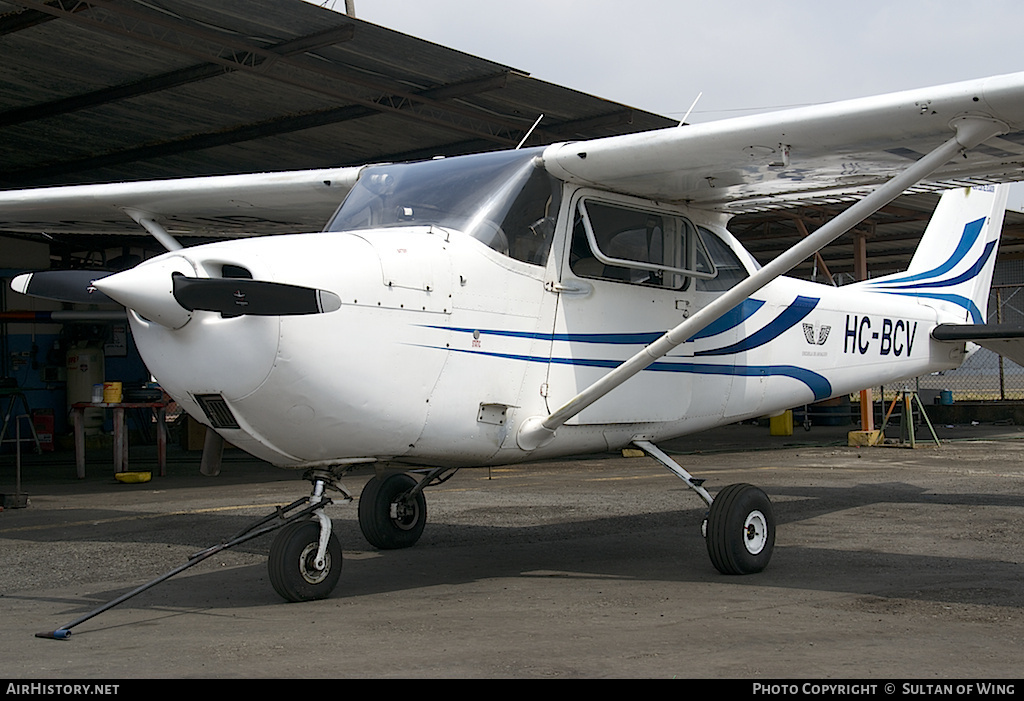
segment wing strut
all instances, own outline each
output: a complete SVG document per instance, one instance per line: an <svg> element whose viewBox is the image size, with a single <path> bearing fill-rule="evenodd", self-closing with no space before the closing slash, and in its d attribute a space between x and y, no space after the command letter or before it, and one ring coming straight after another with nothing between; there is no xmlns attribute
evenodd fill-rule
<svg viewBox="0 0 1024 701"><path fill-rule="evenodd" d="M778 277L784 274L903 193L907 189L928 176L962 152L971 149L990 138L1009 131L1008 125L993 119L966 115L952 124L956 135L917 161L759 270L594 383L547 417L534 416L526 419L517 432L517 443L522 450L531 451L545 445L554 438L556 430L567 421L605 395L667 354L731 309Z"/></svg>
<svg viewBox="0 0 1024 701"><path fill-rule="evenodd" d="M164 227L157 222L153 216L143 211L131 208L124 208L123 211L136 222L143 227L169 251L181 250L183 247Z"/></svg>

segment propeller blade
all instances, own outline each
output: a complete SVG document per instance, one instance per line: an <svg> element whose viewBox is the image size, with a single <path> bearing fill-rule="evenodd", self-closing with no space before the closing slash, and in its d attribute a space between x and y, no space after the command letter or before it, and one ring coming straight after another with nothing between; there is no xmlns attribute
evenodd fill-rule
<svg viewBox="0 0 1024 701"><path fill-rule="evenodd" d="M108 272L91 270L52 270L23 274L16 277L9 283L14 291L30 296L70 303L89 304L118 304L93 286L94 281L113 274Z"/></svg>
<svg viewBox="0 0 1024 701"><path fill-rule="evenodd" d="M219 312L225 316L255 315L260 316L281 316L325 313L341 308L341 299L335 294L328 291L293 285L240 278L194 278L176 274L173 278L173 295L179 304L190 311L199 310Z"/></svg>

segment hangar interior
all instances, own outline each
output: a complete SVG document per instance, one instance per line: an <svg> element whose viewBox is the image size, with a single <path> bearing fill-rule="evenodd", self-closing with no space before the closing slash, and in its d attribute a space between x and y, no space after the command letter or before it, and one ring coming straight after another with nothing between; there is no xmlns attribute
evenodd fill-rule
<svg viewBox="0 0 1024 701"><path fill-rule="evenodd" d="M523 70L472 56L298 0L249 0L212 4L195 0L92 0L0 0L0 180L0 189L317 168L457 155L505 148L608 136L673 126L674 120L536 79ZM7 279L27 270L86 268L120 269L165 250L154 238L125 216L120 236L84 234L71 221L56 229L35 227L31 222L0 222L0 370L5 392L24 391L33 410L52 411L55 432L65 432L69 359L80 348L103 348L93 378L118 378L127 383L144 384L148 373L134 349L125 320L94 315L60 323L32 321L25 313L55 308L11 292ZM904 268L938 196L917 194L900 198L794 272L799 276L839 284ZM729 227L760 261L768 260L833 217L841 205L821 203L813 207L739 215ZM997 266L998 302L989 306L1007 322L1019 319L1015 299L1024 280L1024 214L1008 212ZM985 388L962 398L1024 398L1024 378L1012 364L988 359ZM228 235L241 235L251 223L243 217L210 223ZM992 390L990 365L999 363L998 387ZM200 234L186 240L189 245L207 240ZM954 380L940 377L937 392Z"/></svg>

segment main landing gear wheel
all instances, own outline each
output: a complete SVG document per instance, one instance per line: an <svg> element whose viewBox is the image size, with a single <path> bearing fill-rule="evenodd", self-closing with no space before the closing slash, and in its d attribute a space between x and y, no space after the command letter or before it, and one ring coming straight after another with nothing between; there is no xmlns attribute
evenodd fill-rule
<svg viewBox="0 0 1024 701"><path fill-rule="evenodd" d="M318 520L307 520L292 523L282 528L272 543L268 560L268 572L272 586L284 599L294 602L326 598L336 586L342 569L342 551L335 533L330 533L322 570L316 564L321 527Z"/></svg>
<svg viewBox="0 0 1024 701"><path fill-rule="evenodd" d="M706 532L706 544L712 564L723 574L749 574L762 571L770 561L775 539L775 521L771 502L763 491L749 484L734 484L723 488L713 501L708 514Z"/></svg>
<svg viewBox="0 0 1024 701"><path fill-rule="evenodd" d="M419 483L408 474L395 472L376 475L366 484L359 498L358 517L362 533L370 544L380 549L398 549L412 546L418 541L426 524L427 512L425 498L421 490L412 494L408 493Z"/></svg>

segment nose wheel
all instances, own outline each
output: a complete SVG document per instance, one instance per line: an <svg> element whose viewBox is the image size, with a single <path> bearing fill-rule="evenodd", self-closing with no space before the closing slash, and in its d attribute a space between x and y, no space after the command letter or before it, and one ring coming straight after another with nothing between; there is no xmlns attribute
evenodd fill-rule
<svg viewBox="0 0 1024 701"><path fill-rule="evenodd" d="M294 602L326 598L334 589L340 576L342 567L342 551L336 535L332 532L327 536L327 545L323 558L317 557L320 547L321 525L318 519L291 523L279 531L272 544L268 559L268 572L271 583L276 592L287 600Z"/></svg>
<svg viewBox="0 0 1024 701"><path fill-rule="evenodd" d="M340 475L328 470L310 470L305 476L313 482L313 490L308 500L307 516L298 518L280 528L271 546L268 558L268 574L273 588L285 599L292 602L305 601L325 598L333 591L340 577L342 566L342 551L338 540L332 529L331 521L322 508L332 502L323 495L329 489L340 492L346 501L351 501L351 497L338 481Z"/></svg>

